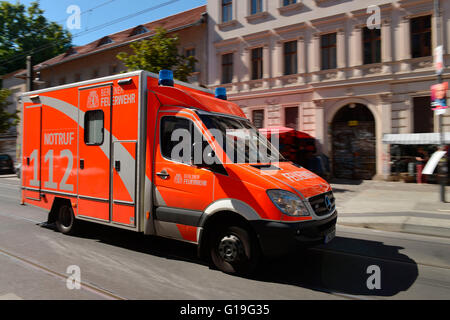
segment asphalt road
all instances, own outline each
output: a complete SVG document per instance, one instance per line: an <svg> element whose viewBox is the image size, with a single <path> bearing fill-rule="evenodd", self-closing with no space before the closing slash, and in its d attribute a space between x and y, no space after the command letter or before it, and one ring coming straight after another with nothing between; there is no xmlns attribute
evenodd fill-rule
<svg viewBox="0 0 450 320"><path fill-rule="evenodd" d="M65 236L48 227L41 225L47 218L47 213L39 209L19 204L19 180L2 176L0 180L0 299L111 299L240 300L258 300L263 299L280 300L333 299L450 299L450 239L345 227L338 227L337 238L329 245L301 251L282 259L264 262L253 278L231 276L212 269L196 257L196 246L165 239L145 236L122 230L87 223L83 223L83 231L75 237ZM81 289L69 290L66 285L68 266L79 266L81 273ZM367 279L372 275L367 273L368 266L379 266L381 289L368 290Z"/></svg>

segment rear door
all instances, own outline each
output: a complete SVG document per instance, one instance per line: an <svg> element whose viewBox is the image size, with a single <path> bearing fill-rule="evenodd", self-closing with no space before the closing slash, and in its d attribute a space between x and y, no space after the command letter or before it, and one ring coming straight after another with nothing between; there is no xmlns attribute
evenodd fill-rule
<svg viewBox="0 0 450 320"><path fill-rule="evenodd" d="M36 201L40 201L41 177L41 146L42 124L41 120L42 118L42 105L38 104L39 105L31 105L24 107L23 144L22 174L23 192L23 197L27 200Z"/></svg>

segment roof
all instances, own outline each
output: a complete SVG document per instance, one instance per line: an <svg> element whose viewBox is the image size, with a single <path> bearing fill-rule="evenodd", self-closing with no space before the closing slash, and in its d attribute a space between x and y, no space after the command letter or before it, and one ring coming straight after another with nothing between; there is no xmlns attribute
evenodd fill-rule
<svg viewBox="0 0 450 320"><path fill-rule="evenodd" d="M7 74L3 75L0 76L0 79L6 79L14 77L19 74L27 71L25 70L27 69L19 69L21 70L17 70Z"/></svg>
<svg viewBox="0 0 450 320"><path fill-rule="evenodd" d="M66 52L35 66L35 70L40 70L59 64L80 58L89 55L110 49L126 45L132 42L145 39L154 35L156 28L161 27L170 32L173 32L204 22L204 14L206 14L206 5L205 5L187 11L145 24L136 26L126 30L105 36L97 40L83 46L73 47ZM142 29L142 26L150 31L145 33L136 32L135 36L133 33L136 29Z"/></svg>
<svg viewBox="0 0 450 320"><path fill-rule="evenodd" d="M418 133L414 134L385 134L383 139L383 143L388 144L416 145L437 145L441 144L441 137L440 133ZM444 132L444 138L445 144L450 144L450 132Z"/></svg>

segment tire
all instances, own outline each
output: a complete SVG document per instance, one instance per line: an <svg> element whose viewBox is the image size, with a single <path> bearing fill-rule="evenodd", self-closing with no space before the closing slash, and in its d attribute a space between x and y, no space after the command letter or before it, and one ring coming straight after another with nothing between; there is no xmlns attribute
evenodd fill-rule
<svg viewBox="0 0 450 320"><path fill-rule="evenodd" d="M241 227L234 226L230 226L225 228L220 229L219 232L212 232L215 234L212 238L210 249L211 259L215 266L220 270L226 273L230 274L249 275L254 271L259 261L260 255L260 250L256 238L251 235L247 230Z"/></svg>
<svg viewBox="0 0 450 320"><path fill-rule="evenodd" d="M62 233L67 235L71 235L75 233L76 225L76 220L71 205L66 204L62 204L59 208L57 212L56 221L56 226L58 231Z"/></svg>

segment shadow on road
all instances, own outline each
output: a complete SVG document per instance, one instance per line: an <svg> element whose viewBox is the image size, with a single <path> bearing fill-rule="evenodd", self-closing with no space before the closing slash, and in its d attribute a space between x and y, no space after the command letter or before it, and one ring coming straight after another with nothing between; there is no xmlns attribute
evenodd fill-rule
<svg viewBox="0 0 450 320"><path fill-rule="evenodd" d="M337 237L333 242L326 246L319 246L314 248L298 250L295 254L279 259L265 262L254 279L304 287L328 292L355 295L390 297L409 289L418 277L418 268L416 263L406 255L400 253L403 247L389 246L381 242L341 237ZM381 289L369 290L367 283L373 272L368 273L368 267L373 265L378 266L380 270Z"/></svg>
<svg viewBox="0 0 450 320"><path fill-rule="evenodd" d="M326 246L322 246L306 249L300 249L295 253L282 258L263 261L254 275L249 279L259 281L291 285L323 292L338 293L354 295L377 296L390 297L409 289L418 277L418 268L416 263L406 255L400 253L401 247L391 246L386 245L381 242L341 237L337 237L333 242ZM157 237L147 236L129 231L83 222L76 237L96 240L106 244L172 260L184 261L205 266L210 265L197 257L197 247L192 244ZM367 286L367 282L372 273L368 274L366 269L373 265L379 266L381 273L381 289L370 290Z"/></svg>

